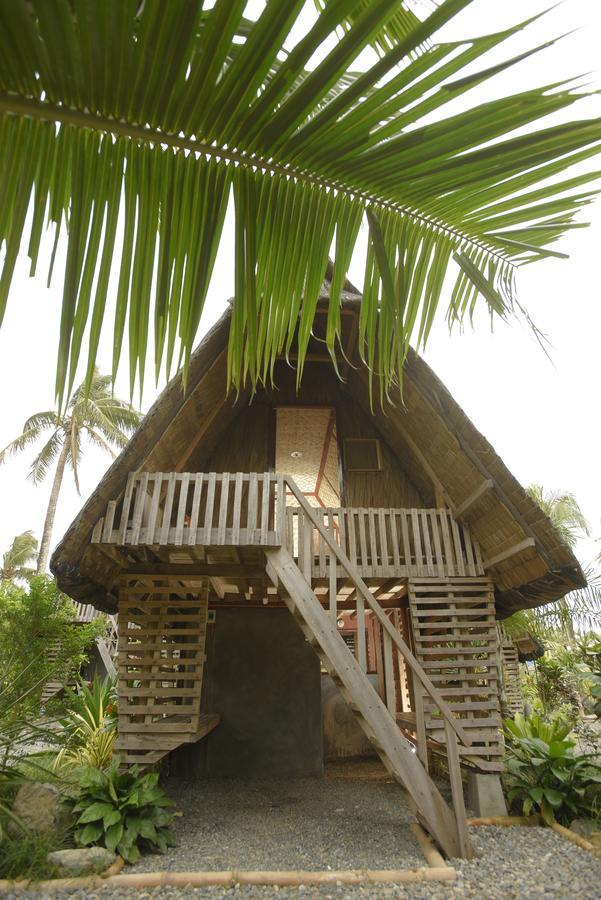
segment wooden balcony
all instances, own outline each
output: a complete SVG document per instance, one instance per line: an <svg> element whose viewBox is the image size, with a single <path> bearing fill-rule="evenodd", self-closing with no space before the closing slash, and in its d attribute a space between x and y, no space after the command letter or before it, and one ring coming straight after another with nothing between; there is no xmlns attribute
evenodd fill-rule
<svg viewBox="0 0 601 900"><path fill-rule="evenodd" d="M156 553L159 559L182 562L203 559L207 552L227 548L251 549L284 546L298 562L302 571L312 579L329 577L330 558L324 539L296 501L289 488L290 478L272 473L141 473L130 474L122 501L110 500L104 517L97 522L91 542L105 548L123 548L131 559L144 548ZM322 525L329 530L363 578L479 576L485 574L480 550L467 527L456 522L446 509L373 509L348 507L335 509L318 508L314 510Z"/></svg>

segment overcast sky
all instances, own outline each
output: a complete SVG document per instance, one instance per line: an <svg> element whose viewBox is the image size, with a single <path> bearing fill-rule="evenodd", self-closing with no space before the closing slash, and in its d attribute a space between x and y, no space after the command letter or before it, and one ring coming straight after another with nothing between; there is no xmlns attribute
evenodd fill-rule
<svg viewBox="0 0 601 900"><path fill-rule="evenodd" d="M561 249L571 255L569 261L551 260L527 267L519 276L520 298L550 342L551 363L523 325L496 326L493 335L484 316L473 332L448 334L442 323L434 332L424 356L521 483L539 482L547 488L573 490L592 527L594 538L601 536L600 428L599 423L601 305L600 300L601 202L597 202L583 217L592 227L575 231L564 240ZM13 439L31 412L53 408L53 387L61 292L60 277L46 290L43 258L36 279L29 279L25 254L17 267L4 325L0 331L0 383L3 389L0 422L0 448ZM557 45L505 74L496 84L481 91L483 97L504 96L531 86L585 73L594 87L601 87L599 48L601 36L601 5L595 0L568 0L507 46L513 53L560 33L580 29ZM16 534L31 527L40 537L51 480L35 488L26 478L34 449L0 467L0 554ZM478 0L445 30L445 36L455 38L493 31L548 6L535 0ZM78 497L69 474L63 489L53 538L56 543L111 460L89 448L81 472L82 497ZM201 335L217 317L233 290L233 227L229 217L211 286ZM600 96L584 101L571 115L601 116ZM110 334L104 335L99 361L102 371L110 370L111 350ZM577 552L586 564L600 547L591 540L581 542ZM359 246L350 274L356 284L362 284L362 260ZM117 394L128 397L128 373L123 369L117 383ZM156 395L154 384L147 382L142 405L146 410Z"/></svg>

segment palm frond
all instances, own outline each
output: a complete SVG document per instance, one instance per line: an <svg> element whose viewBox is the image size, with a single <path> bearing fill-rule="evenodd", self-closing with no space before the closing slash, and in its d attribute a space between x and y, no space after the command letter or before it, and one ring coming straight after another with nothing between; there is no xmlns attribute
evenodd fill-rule
<svg viewBox="0 0 601 900"><path fill-rule="evenodd" d="M38 542L32 530L28 530L14 537L11 547L3 554L2 566L0 566L0 580L28 579L35 571L27 567L27 563L36 559L38 547Z"/></svg>
<svg viewBox="0 0 601 900"><path fill-rule="evenodd" d="M541 485L533 484L526 488L527 492L549 518L566 543L573 549L579 538L589 535L589 524L580 507L573 493L566 491L546 491Z"/></svg>
<svg viewBox="0 0 601 900"><path fill-rule="evenodd" d="M61 429L56 429L49 439L44 445L32 463L28 477L32 480L34 484L39 484L45 479L51 466L56 460L65 439L65 432Z"/></svg>
<svg viewBox="0 0 601 900"><path fill-rule="evenodd" d="M186 368L200 322L231 193L236 213L235 294L229 354L229 381L233 386L270 380L277 356L288 349L298 325L300 375L330 249L335 257L327 343L332 356L340 336L339 294L363 219L370 213L361 332L361 352L386 389L400 376L408 342L424 343L437 313L447 275L455 282L446 311L450 322L472 315L478 303L503 316L516 310L515 273L520 266L558 253L552 246L569 229L582 226L576 217L595 195L590 187L598 173L566 178L563 171L596 155L601 147L601 120L536 123L569 108L585 93L565 81L524 90L517 95L471 105L458 115L448 103L546 46L488 65L484 55L530 23L522 22L497 34L438 44L435 33L473 0L439 0L418 4L393 0L320 0L317 20L294 42L291 37L304 2L269 0L255 20L245 18L246 0L218 0L207 10L201 2L169 3L0 0L0 241L6 244L0 287L0 321L31 204L28 252L35 272L45 221L51 221L57 241L66 228L67 244L56 387L60 399L71 392L81 356L87 357L86 394L92 384L111 270L118 268L112 380L121 361L124 332L128 335L130 381L145 378L148 342L154 341L155 372L181 358ZM378 60L366 71L358 71L357 60L370 45L378 47ZM119 216L125 224L119 252L115 246Z"/></svg>
<svg viewBox="0 0 601 900"><path fill-rule="evenodd" d="M31 444L36 442L40 438L42 431L38 428L31 428L24 431L16 438L7 445L4 449L0 451L0 465L5 462L7 457L19 453Z"/></svg>

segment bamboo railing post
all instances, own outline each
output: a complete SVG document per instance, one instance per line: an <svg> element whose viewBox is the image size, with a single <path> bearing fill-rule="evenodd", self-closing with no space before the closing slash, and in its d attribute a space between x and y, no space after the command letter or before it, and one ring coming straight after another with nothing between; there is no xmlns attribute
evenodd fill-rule
<svg viewBox="0 0 601 900"><path fill-rule="evenodd" d="M416 749L418 757L428 772L427 738L426 731L424 713L423 690L421 684L415 678L413 687L416 721Z"/></svg>
<svg viewBox="0 0 601 900"><path fill-rule="evenodd" d="M362 670L365 672L367 671L366 636L365 604L363 597L360 592L356 592L356 605L357 637L356 643L357 653L357 660Z"/></svg>

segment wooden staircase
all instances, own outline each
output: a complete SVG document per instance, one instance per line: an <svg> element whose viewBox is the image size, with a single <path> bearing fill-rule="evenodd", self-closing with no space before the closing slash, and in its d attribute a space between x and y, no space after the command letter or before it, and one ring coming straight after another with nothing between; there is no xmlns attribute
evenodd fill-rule
<svg viewBox="0 0 601 900"><path fill-rule="evenodd" d="M473 857L474 853L467 832L457 739L469 746L470 740L369 589L329 531L319 520L293 481L289 478L288 485L306 516L326 542L330 570L335 573L340 565L355 587L359 617L364 618L366 604L379 621L389 647L394 644L420 683L422 690L439 713L445 735L453 800L453 811L449 808L426 769L425 744L420 747L422 752L418 755L413 744L401 731L392 710L387 708L368 678L364 666L355 657L339 633L336 624L336 591L332 577L331 608L325 610L305 575L286 547L266 548L267 573L304 633L334 680L387 769L406 790L412 810L449 856Z"/></svg>

